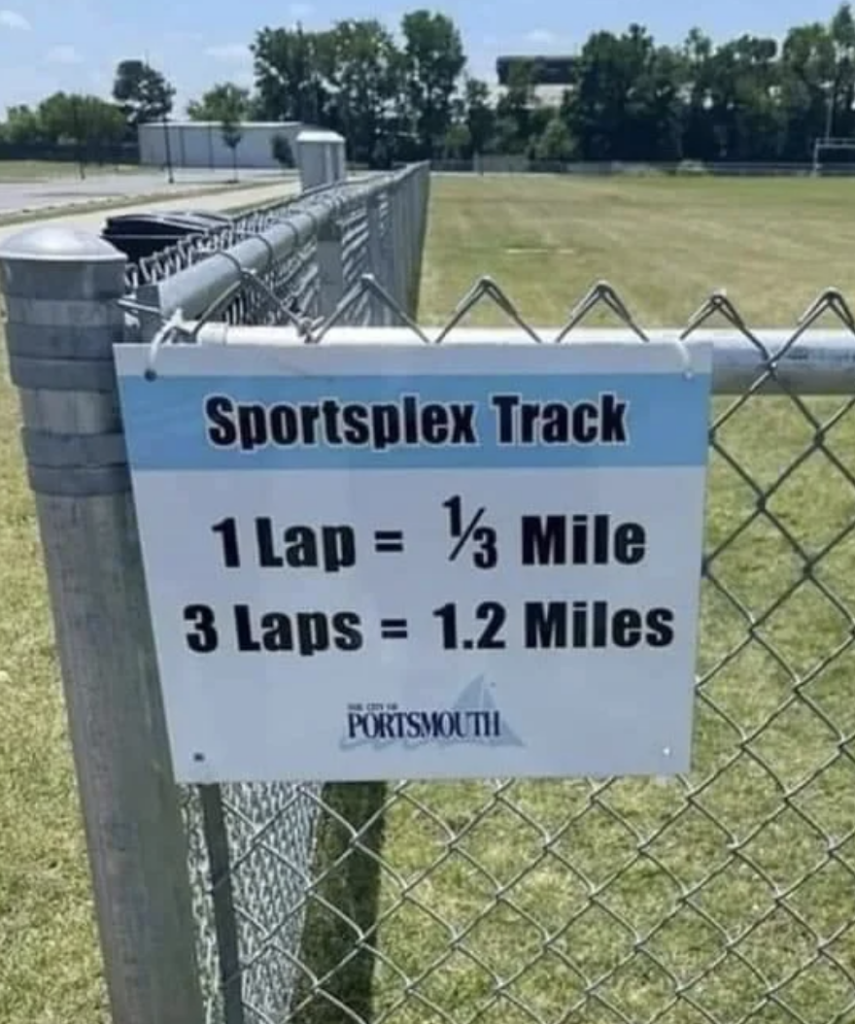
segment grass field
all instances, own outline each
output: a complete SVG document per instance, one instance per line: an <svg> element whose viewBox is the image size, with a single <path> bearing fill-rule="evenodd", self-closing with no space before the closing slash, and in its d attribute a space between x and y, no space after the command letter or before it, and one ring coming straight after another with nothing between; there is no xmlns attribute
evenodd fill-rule
<svg viewBox="0 0 855 1024"><path fill-rule="evenodd" d="M383 878L375 1011L394 1024L559 1022L569 1024L752 1022L767 1024L855 1023L855 680L855 545L848 532L818 560L810 560L855 522L855 419L838 400L809 400L809 412L828 425L817 449L817 427L788 399L752 398L717 428L711 469L707 540L713 582L705 583L694 772L681 781L403 785L387 819ZM713 287L723 287L755 326L787 326L827 284L855 294L855 184L844 181L649 181L442 177L434 182L422 298L422 322L443 320L476 277L490 273L533 322L556 324L593 281L606 277L645 325L682 323ZM19 454L16 405L4 364L0 388L0 778L0 1020L13 1024L92 1024L105 1018L85 864L32 505ZM476 321L502 323L501 313L484 308Z"/></svg>
<svg viewBox="0 0 855 1024"><path fill-rule="evenodd" d="M72 162L25 160L0 160L0 183L41 181L57 178L79 178L79 165ZM99 174L139 173L139 166L129 165L106 164L85 164L85 172L87 176L95 176Z"/></svg>

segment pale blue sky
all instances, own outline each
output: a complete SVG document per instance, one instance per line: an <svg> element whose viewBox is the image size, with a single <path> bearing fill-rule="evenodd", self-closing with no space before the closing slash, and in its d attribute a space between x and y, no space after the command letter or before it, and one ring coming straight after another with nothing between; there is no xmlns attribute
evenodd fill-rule
<svg viewBox="0 0 855 1024"><path fill-rule="evenodd" d="M258 27L294 24L298 18L308 27L319 27L344 17L376 17L396 27L403 12L422 6L451 14L462 29L472 72L493 80L495 57L503 53L572 52L592 30L603 28L619 31L633 21L643 24L662 42L679 43L693 25L699 25L717 40L746 32L780 37L791 25L813 20L828 20L838 5L837 0L537 0L462 0L435 4L389 0L319 0L290 4L281 0L0 0L0 39L0 114L11 104L33 102L58 89L109 94L113 71L119 58L146 56L178 87L178 109L216 80L251 81L251 64L247 47Z"/></svg>

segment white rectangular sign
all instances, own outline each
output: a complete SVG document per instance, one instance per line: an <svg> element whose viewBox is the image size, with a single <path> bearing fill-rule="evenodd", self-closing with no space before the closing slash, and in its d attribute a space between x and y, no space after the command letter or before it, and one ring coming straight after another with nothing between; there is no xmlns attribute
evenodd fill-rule
<svg viewBox="0 0 855 1024"><path fill-rule="evenodd" d="M133 484L176 777L187 782L295 779L356 780L407 778L671 774L689 769L711 378L711 347L692 344L690 353L672 343L362 346L324 343L318 346L175 345L159 351L156 380L145 379L148 346L119 346L116 355Z"/></svg>

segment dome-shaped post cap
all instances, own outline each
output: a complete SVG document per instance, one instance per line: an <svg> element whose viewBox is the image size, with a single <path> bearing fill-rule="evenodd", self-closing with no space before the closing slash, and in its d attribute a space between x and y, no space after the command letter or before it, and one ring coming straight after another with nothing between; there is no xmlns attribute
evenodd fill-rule
<svg viewBox="0 0 855 1024"><path fill-rule="evenodd" d="M78 262L125 262L126 256L96 233L75 227L58 224L44 224L23 230L0 242L0 260L11 261L31 260L53 262L61 261Z"/></svg>

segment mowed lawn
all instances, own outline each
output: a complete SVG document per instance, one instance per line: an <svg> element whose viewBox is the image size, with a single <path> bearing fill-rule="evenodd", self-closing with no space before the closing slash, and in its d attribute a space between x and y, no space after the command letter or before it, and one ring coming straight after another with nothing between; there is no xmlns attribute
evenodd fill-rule
<svg viewBox="0 0 855 1024"><path fill-rule="evenodd" d="M711 290L723 288L754 326L789 326L821 289L833 286L855 293L855 180L771 179L612 178L584 179L507 175L478 178L436 176L432 183L433 200L421 302L421 317L427 322L445 321L470 284L488 274L506 291L523 314L535 324L558 324L594 282L604 278L618 290L628 308L647 326L682 325ZM471 322L492 322L489 312Z"/></svg>
<svg viewBox="0 0 855 1024"><path fill-rule="evenodd" d="M704 589L694 771L680 780L399 785L387 819L374 1020L399 1024L516 1024L535 1020L557 1024L752 1022L763 1024L855 1022L855 661L851 647L855 606L855 542L847 532L855 511L855 418L840 399L808 400L800 411L790 399L754 398L731 413L715 432L708 511L709 577ZM491 275L534 323L557 324L593 281L606 277L645 325L682 323L713 288L723 287L755 326L788 326L816 294L831 283L855 295L855 182L476 178L437 178L434 182L420 317L426 324L443 321L478 275ZM0 384L0 955L0 1021L16 1024L89 1024L105 1019L85 860L32 505L19 453L17 409L4 362ZM475 320L501 324L500 312L484 308ZM717 401L716 416L723 417L734 403Z"/></svg>
<svg viewBox="0 0 855 1024"><path fill-rule="evenodd" d="M32 498L24 474L20 450L17 398L10 384L5 344L0 364L0 1021L8 1024L97 1024L106 1019L90 893L90 886L45 585Z"/></svg>
<svg viewBox="0 0 855 1024"><path fill-rule="evenodd" d="M0 160L0 183L23 182L30 182L63 178L78 178L80 173L78 163L66 161L11 160ZM117 165L106 162L102 164L85 164L85 173L90 176L100 174L139 173L140 167L129 165Z"/></svg>

